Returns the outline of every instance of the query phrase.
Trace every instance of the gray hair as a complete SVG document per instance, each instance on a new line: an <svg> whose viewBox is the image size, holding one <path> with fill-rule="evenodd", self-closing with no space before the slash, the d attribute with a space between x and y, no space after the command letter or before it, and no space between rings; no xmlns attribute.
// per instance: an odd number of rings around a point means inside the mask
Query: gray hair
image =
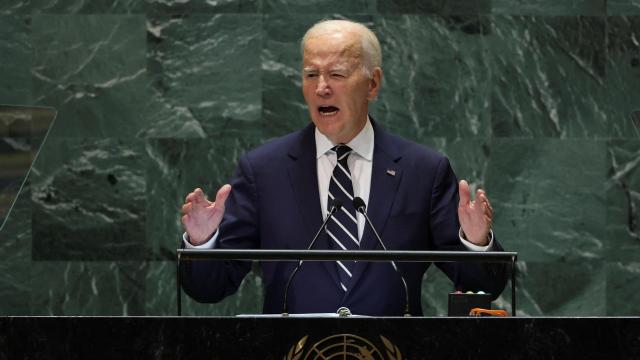
<svg viewBox="0 0 640 360"><path fill-rule="evenodd" d="M325 33L330 33L338 31L349 30L355 32L360 35L362 50L362 60L363 70L366 76L372 79L374 68L382 66L382 57L380 44L375 34L366 26L357 22L349 20L323 20L310 27L303 37L300 44L301 49L301 53L304 57L304 49L306 41L310 36Z"/></svg>

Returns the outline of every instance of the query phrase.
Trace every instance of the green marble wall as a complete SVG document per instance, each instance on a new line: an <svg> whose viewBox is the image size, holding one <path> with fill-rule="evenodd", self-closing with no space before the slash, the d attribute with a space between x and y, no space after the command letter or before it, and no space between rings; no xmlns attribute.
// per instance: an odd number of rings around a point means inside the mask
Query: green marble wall
<svg viewBox="0 0 640 360"><path fill-rule="evenodd" d="M640 0L379 0L375 1L161 0L10 0L0 3L0 103L55 106L59 111L55 126L0 237L0 315L169 315L175 313L175 251L181 231L178 209L187 191L202 185L210 194L230 176L238 156L249 148L307 124L308 120L300 90L298 41L306 27L325 17L346 17L366 22L377 32L383 45L385 74L382 93L372 109L373 116L389 130L434 147L449 156L458 175L487 190L496 209L495 232L507 250L519 251L519 301L522 315L640 315L640 132L628 117L630 110L640 109ZM243 284L239 294L217 305L185 304L187 314L231 314L261 311L261 278L251 274ZM430 315L445 314L449 280L435 270L430 270L424 284L424 309ZM508 296L498 302L506 307Z"/></svg>

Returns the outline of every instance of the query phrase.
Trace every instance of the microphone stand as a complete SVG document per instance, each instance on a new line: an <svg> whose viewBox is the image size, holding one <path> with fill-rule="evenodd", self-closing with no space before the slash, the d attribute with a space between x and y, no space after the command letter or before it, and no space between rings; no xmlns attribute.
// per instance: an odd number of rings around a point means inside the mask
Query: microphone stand
<svg viewBox="0 0 640 360"><path fill-rule="evenodd" d="M363 200L359 197L355 197L353 200L353 204L356 210L362 214L365 218L369 225L373 231L376 238L383 249L383 250L388 251L382 240L380 236L375 228L372 223L366 212L366 206ZM406 281L402 274L396 266L395 261L391 260L391 264L395 271L399 275L403 285L405 293L405 317L410 317L409 299L408 288Z"/></svg>
<svg viewBox="0 0 640 360"><path fill-rule="evenodd" d="M342 202L338 199L333 199L327 217L323 222L321 226L318 230L307 249L307 250L311 250L311 249L319 237L322 231L325 229L326 225L333 215L342 207ZM300 260L298 264L294 270L291 274L287 282L284 295L283 313L281 314L284 316L288 316L287 308L287 304L288 292L292 281L295 276L303 264L303 260Z"/></svg>

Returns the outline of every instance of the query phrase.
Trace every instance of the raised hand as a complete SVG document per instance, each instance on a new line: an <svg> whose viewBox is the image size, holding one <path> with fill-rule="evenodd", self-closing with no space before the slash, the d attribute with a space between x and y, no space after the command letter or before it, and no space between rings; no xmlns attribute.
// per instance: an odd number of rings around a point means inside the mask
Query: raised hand
<svg viewBox="0 0 640 360"><path fill-rule="evenodd" d="M459 181L459 199L458 214L461 227L468 241L476 245L485 246L489 243L488 235L491 228L493 216L493 210L483 189L478 189L476 192L475 200L471 200L471 194L469 184L464 180Z"/></svg>
<svg viewBox="0 0 640 360"><path fill-rule="evenodd" d="M224 214L226 200L231 192L231 186L227 184L219 189L216 195L215 203L208 201L206 196L203 191L199 188L188 194L182 207L182 223L184 228L189 236L189 242L193 245L200 245L206 242L218 228Z"/></svg>

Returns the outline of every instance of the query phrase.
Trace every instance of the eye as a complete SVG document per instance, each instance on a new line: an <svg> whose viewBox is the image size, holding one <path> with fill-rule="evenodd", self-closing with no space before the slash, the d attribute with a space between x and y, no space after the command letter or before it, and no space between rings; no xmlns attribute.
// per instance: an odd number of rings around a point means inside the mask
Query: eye
<svg viewBox="0 0 640 360"><path fill-rule="evenodd" d="M346 77L343 73L331 73L331 77L334 78L338 79L342 79Z"/></svg>
<svg viewBox="0 0 640 360"><path fill-rule="evenodd" d="M304 76L305 78L310 79L315 78L319 75L316 73L305 73Z"/></svg>

